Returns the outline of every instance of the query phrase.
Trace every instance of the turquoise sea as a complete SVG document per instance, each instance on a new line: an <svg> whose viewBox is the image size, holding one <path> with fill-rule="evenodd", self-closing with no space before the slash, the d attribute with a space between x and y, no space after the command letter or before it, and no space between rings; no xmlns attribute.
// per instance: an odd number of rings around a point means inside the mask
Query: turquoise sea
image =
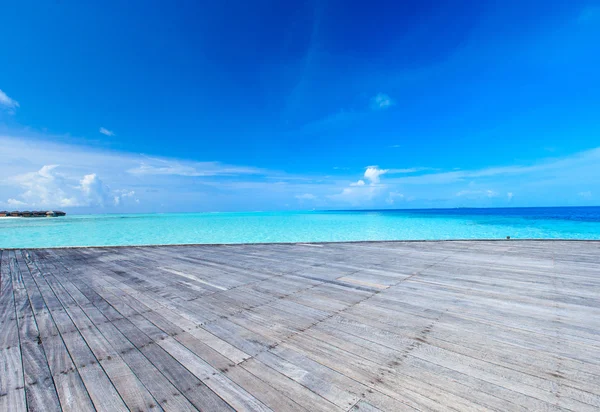
<svg viewBox="0 0 600 412"><path fill-rule="evenodd" d="M282 212L214 213L176 214L71 215L57 218L30 218L0 219L0 248L31 247L170 244L203 243L301 242L379 240L489 239L502 239L508 236L515 239L534 238L600 239L600 207L565 207L559 208L449 209L406 210Z"/></svg>

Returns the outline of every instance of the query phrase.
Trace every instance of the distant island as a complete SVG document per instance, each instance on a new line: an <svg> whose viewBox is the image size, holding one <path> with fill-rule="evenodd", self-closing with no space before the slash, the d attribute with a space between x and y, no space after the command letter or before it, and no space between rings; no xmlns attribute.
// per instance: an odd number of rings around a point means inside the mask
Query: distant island
<svg viewBox="0 0 600 412"><path fill-rule="evenodd" d="M0 211L0 217L55 217L64 216L67 214L62 211L14 211L10 212L6 211Z"/></svg>

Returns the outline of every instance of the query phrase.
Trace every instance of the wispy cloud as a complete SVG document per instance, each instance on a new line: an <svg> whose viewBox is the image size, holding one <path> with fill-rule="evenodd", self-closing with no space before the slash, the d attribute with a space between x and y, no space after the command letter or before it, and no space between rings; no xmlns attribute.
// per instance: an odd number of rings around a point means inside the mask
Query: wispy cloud
<svg viewBox="0 0 600 412"><path fill-rule="evenodd" d="M7 200L7 205L18 208L19 207L25 206L27 205L26 202L20 201L16 199L12 199L12 198Z"/></svg>
<svg viewBox="0 0 600 412"><path fill-rule="evenodd" d="M171 210L212 210L221 208L242 209L247 205L257 204L270 196L286 196L287 203L298 193L310 193L313 186L309 178L251 167L226 164L218 162L197 162L178 159L150 157L132 153L110 151L28 138L0 136L0 207L12 207L69 208L85 208L90 211L116 207L128 211L156 211L163 204ZM273 183L273 178L290 183L284 185ZM233 200L237 196L242 196L244 200L239 199Z"/></svg>
<svg viewBox="0 0 600 412"><path fill-rule="evenodd" d="M356 182L351 183L350 186L363 186L365 185L365 181L361 179Z"/></svg>
<svg viewBox="0 0 600 412"><path fill-rule="evenodd" d="M349 204L353 206L366 206L371 202L382 192L383 188L381 187L368 185L370 186L356 186L343 188L341 192L328 196L328 199L336 203L343 204Z"/></svg>
<svg viewBox="0 0 600 412"><path fill-rule="evenodd" d="M401 193L396 191L393 191L388 193L388 198L387 196L386 203L389 205L393 205L395 204L397 200L402 200L405 198L404 194Z"/></svg>
<svg viewBox="0 0 600 412"><path fill-rule="evenodd" d="M579 21L583 23L587 23L596 22L594 21L600 20L600 7L598 6L588 6L583 8L579 16Z"/></svg>
<svg viewBox="0 0 600 412"><path fill-rule="evenodd" d="M248 166L155 157L21 138L0 136L0 207L7 208L71 208L94 208L99 211L118 207L124 211L180 211L278 209L293 202L303 207L344 208L350 205L354 207L387 207L400 204L413 207L502 206L509 204L516 206L574 204L589 204L600 189L600 147L560 158L550 158L536 162L468 170L441 170L424 167L390 167L368 166L360 173L341 172L334 175L290 174Z"/></svg>
<svg viewBox="0 0 600 412"><path fill-rule="evenodd" d="M115 133L111 130L109 130L103 127L100 127L99 132L100 133L107 136L115 136Z"/></svg>
<svg viewBox="0 0 600 412"><path fill-rule="evenodd" d="M119 206L123 204L127 199L133 199L136 204L137 204L141 203L139 199L135 197L135 191L131 190L118 190L120 191L116 191L113 197L113 202L115 206Z"/></svg>
<svg viewBox="0 0 600 412"><path fill-rule="evenodd" d="M387 169L386 173L391 174L410 174L424 171L428 171L435 170L435 169L427 167L413 167L411 168L391 169Z"/></svg>
<svg viewBox="0 0 600 412"><path fill-rule="evenodd" d="M217 162L190 162L184 163L179 161L153 158L148 157L136 167L127 170L128 173L139 176L166 175L173 175L191 177L224 176L249 175L255 175L266 174L266 171L257 168L249 167L227 165Z"/></svg>
<svg viewBox="0 0 600 412"><path fill-rule="evenodd" d="M313 200L317 199L317 196L313 195L315 194L308 193L304 193L306 194L295 195L296 199L301 200Z"/></svg>
<svg viewBox="0 0 600 412"><path fill-rule="evenodd" d="M362 108L358 110L354 109L342 109L328 114L318 119L309 122L303 125L298 131L302 133L312 134L339 129L345 129L369 117L372 111L380 111L388 109L395 105L395 101L390 98L387 94L380 93L370 99L368 108ZM400 147L398 144L390 147Z"/></svg>
<svg viewBox="0 0 600 412"><path fill-rule="evenodd" d="M379 93L371 99L371 103L370 106L372 110L383 110L388 109L395 104L395 103L389 95L383 93Z"/></svg>
<svg viewBox="0 0 600 412"><path fill-rule="evenodd" d="M515 165L468 170L436 171L429 173L424 173L413 176L396 177L391 182L396 183L420 185L433 184L445 184L468 181L473 179L516 178L520 176L537 174L541 175L558 176L572 174L577 171L581 171L581 177L587 180L593 176L600 168L600 148L589 149L566 157L545 159L529 165ZM584 168L589 174L583 173Z"/></svg>
<svg viewBox="0 0 600 412"><path fill-rule="evenodd" d="M600 148L595 148L559 158L548 158L529 164L513 165L467 170L440 171L434 168L421 167L407 168L382 168L375 166L367 167L363 176L357 181L337 186L334 193L328 196L332 202L367 207L380 206L394 204L394 196L388 196L392 192L404 194L404 199L413 199L411 205L415 207L503 206L509 203L519 205L550 205L571 204L584 201L589 202L596 188L600 189L600 181L595 177L600 175ZM519 195L516 203L514 194L518 191Z"/></svg>
<svg viewBox="0 0 600 412"><path fill-rule="evenodd" d="M176 162L170 163L172 164L158 166L154 165L150 165L146 163L142 163L137 167L127 170L128 173L141 176L164 175L173 175L193 177L204 176L212 176L212 173L208 174L203 171L199 171L196 167L182 165Z"/></svg>
<svg viewBox="0 0 600 412"><path fill-rule="evenodd" d="M370 116L372 111L381 111L389 109L397 103L388 95L383 93L380 93L370 98L368 107L352 108L342 108L336 111L330 113L322 117L304 124L298 131L302 133L312 134L321 132L347 128L354 124L359 123ZM395 148L401 145L392 145Z"/></svg>
<svg viewBox="0 0 600 412"><path fill-rule="evenodd" d="M476 198L481 197L485 197L490 198L495 197L499 194L496 191L489 189L486 190L462 190L456 193L457 198L458 197L474 197Z"/></svg>
<svg viewBox="0 0 600 412"><path fill-rule="evenodd" d="M4 107L4 108L9 110L9 113L13 113L16 108L20 107L19 103L15 100L9 97L5 92L0 89L0 106Z"/></svg>
<svg viewBox="0 0 600 412"><path fill-rule="evenodd" d="M341 128L345 128L349 126L364 114L360 112L341 110L321 118L310 122L304 125L300 128L300 132L311 134L318 133L325 131Z"/></svg>

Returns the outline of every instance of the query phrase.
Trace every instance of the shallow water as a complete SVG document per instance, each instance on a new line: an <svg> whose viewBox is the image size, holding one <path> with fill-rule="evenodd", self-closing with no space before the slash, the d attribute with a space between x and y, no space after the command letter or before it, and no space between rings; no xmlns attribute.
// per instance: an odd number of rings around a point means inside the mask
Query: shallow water
<svg viewBox="0 0 600 412"><path fill-rule="evenodd" d="M0 219L0 247L35 247L209 243L290 242L381 240L485 239L524 238L600 239L600 207L568 207L560 208L451 209L366 211L257 212L237 213L153 214L95 215L72 215L56 218L34 218Z"/></svg>

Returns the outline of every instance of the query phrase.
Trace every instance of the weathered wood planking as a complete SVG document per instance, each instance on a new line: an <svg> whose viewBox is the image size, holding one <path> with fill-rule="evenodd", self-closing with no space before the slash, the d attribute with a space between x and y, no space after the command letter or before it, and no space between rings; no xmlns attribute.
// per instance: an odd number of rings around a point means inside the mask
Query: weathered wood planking
<svg viewBox="0 0 600 412"><path fill-rule="evenodd" d="M1 288L0 293L0 411L26 411L25 387L21 348L12 280L12 272L14 255L13 251L3 250L0 259Z"/></svg>
<svg viewBox="0 0 600 412"><path fill-rule="evenodd" d="M89 411L135 410L378 411L451 410L466 411L495 410L594 411L600 409L600 242L574 241L453 241L445 242L381 242L318 244L207 245L21 250L0 250L0 411L52 410Z"/></svg>

